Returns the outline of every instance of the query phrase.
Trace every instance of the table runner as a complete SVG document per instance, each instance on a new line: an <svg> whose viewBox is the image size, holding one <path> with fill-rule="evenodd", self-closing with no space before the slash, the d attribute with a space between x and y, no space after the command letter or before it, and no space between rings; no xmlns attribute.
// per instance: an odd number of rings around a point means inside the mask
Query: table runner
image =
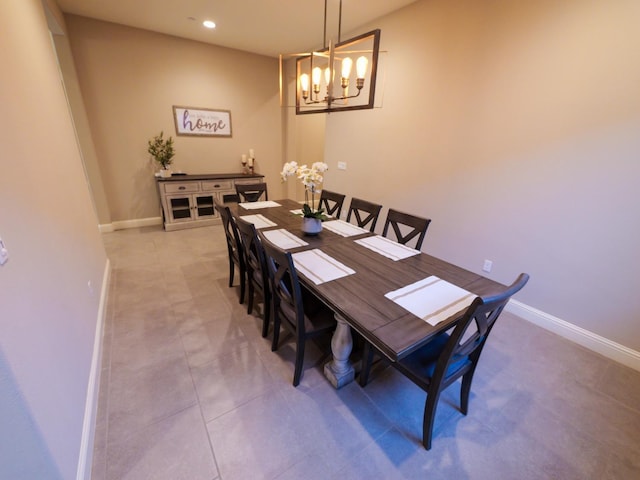
<svg viewBox="0 0 640 480"><path fill-rule="evenodd" d="M435 276L431 276L424 279L394 291L385 294L385 296L415 315L434 326L466 308L472 303L476 296L468 291L454 285Z"/></svg>
<svg viewBox="0 0 640 480"><path fill-rule="evenodd" d="M355 240L355 242L379 254L396 261L415 255L419 254L420 251L401 244L395 241L378 235Z"/></svg>
<svg viewBox="0 0 640 480"><path fill-rule="evenodd" d="M253 215L247 215L238 217L250 223L253 223L256 229L259 229L268 227L277 226L278 225L260 214L255 214Z"/></svg>
<svg viewBox="0 0 640 480"><path fill-rule="evenodd" d="M308 245L308 242L301 239L285 229L277 229L263 232L263 235L272 243L284 250L286 250L302 246Z"/></svg>
<svg viewBox="0 0 640 480"><path fill-rule="evenodd" d="M274 201L258 201L256 202L247 202L239 203L240 206L246 209L252 210L253 209L257 209L282 206L280 204Z"/></svg>
<svg viewBox="0 0 640 480"><path fill-rule="evenodd" d="M318 249L313 249L292 254L296 270L312 281L317 285L349 275L354 274L354 270L345 265Z"/></svg>
<svg viewBox="0 0 640 480"><path fill-rule="evenodd" d="M331 221L323 222L323 228L325 228L344 237L348 237L365 233L369 233L369 230L364 229L355 225L349 223L342 220L333 220Z"/></svg>

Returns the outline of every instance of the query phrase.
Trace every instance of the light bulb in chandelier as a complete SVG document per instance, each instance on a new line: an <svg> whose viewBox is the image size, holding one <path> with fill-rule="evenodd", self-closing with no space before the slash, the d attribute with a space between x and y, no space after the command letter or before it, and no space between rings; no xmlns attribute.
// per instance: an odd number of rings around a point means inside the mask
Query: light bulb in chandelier
<svg viewBox="0 0 640 480"><path fill-rule="evenodd" d="M357 75L356 86L359 90L363 88L368 64L368 58L362 56L357 59L356 64L356 71Z"/></svg>
<svg viewBox="0 0 640 480"><path fill-rule="evenodd" d="M302 96L305 100L308 98L309 94L309 75L307 74L302 74L300 77L300 86L302 94Z"/></svg>
<svg viewBox="0 0 640 480"><path fill-rule="evenodd" d="M313 92L317 95L320 91L320 84L322 73L320 67L314 67L312 71L312 80Z"/></svg>

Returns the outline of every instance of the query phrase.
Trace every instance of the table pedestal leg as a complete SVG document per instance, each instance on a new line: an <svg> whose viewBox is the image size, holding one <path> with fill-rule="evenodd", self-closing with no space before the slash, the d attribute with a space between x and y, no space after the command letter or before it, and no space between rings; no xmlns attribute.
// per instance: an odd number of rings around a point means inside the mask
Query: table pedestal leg
<svg viewBox="0 0 640 480"><path fill-rule="evenodd" d="M354 380L355 374L353 366L349 363L349 358L353 345L350 326L343 318L336 314L337 325L331 341L333 359L324 365L324 374L336 389L338 389Z"/></svg>

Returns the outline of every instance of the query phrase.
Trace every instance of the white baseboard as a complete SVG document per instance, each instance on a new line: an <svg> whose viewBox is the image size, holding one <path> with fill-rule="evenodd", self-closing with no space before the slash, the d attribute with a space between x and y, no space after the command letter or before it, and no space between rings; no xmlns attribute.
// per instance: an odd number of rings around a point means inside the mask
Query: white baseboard
<svg viewBox="0 0 640 480"><path fill-rule="evenodd" d="M107 259L104 270L102 286L97 318L97 323L95 332L91 367L89 375L86 400L79 457L76 480L90 480L91 476L95 431L99 394L103 338L108 296L111 268L109 259Z"/></svg>
<svg viewBox="0 0 640 480"><path fill-rule="evenodd" d="M577 326L534 308L512 299L504 309L532 323L555 333L565 338L635 370L640 371L640 352L636 351Z"/></svg>
<svg viewBox="0 0 640 480"><path fill-rule="evenodd" d="M151 226L162 225L162 217L148 217L150 218L137 219L121 221L115 221L109 224L99 224L99 231L102 233L107 233L112 232L118 230Z"/></svg>

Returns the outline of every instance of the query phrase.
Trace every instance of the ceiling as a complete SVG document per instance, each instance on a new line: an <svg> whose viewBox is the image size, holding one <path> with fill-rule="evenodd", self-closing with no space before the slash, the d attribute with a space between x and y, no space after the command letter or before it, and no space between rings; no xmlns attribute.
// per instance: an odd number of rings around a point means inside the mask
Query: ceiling
<svg viewBox="0 0 640 480"><path fill-rule="evenodd" d="M84 16L199 41L274 57L281 53L299 53L323 47L324 13L325 0L56 0L63 12ZM373 20L412 3L417 0L342 0L342 32L347 33ZM340 0L328 0L327 27L327 44L330 38L337 39ZM213 20L218 26L210 31L202 26L203 20Z"/></svg>

